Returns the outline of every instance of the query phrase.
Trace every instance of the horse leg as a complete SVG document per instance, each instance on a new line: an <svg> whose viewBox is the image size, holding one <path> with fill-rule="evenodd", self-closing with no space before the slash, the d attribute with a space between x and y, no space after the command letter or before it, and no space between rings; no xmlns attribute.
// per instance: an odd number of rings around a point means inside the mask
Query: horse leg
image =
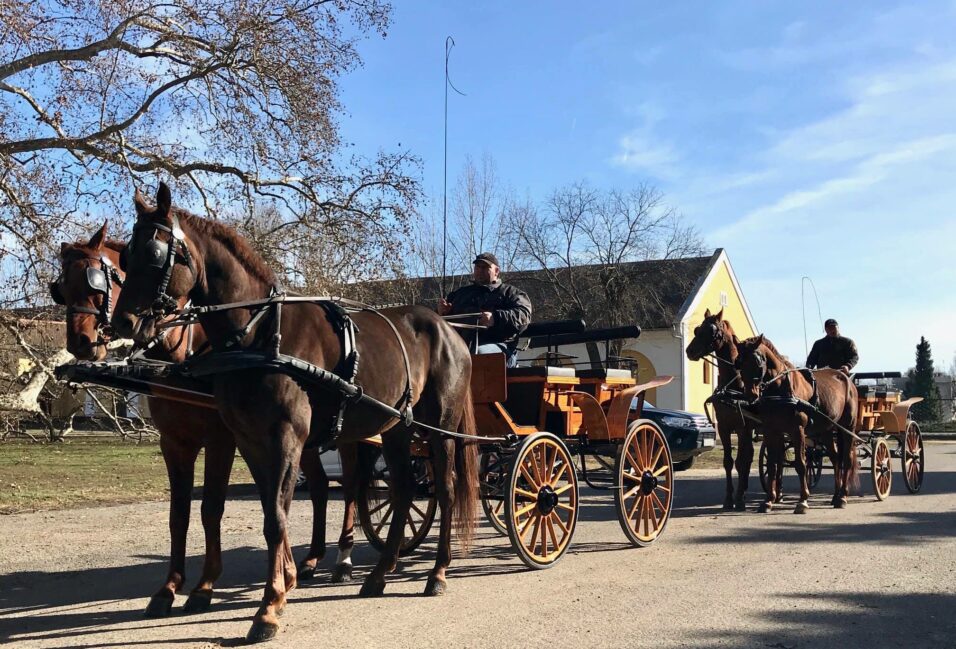
<svg viewBox="0 0 956 649"><path fill-rule="evenodd" d="M799 514L805 514L809 509L809 498L810 492L808 484L806 460L805 454L806 448L806 440L803 428L801 426L793 442L795 457L795 468L800 485L800 499L795 508L794 513Z"/></svg>
<svg viewBox="0 0 956 649"><path fill-rule="evenodd" d="M231 434L224 430L217 438L207 443L206 448L203 494L201 509L202 522L205 534L206 550L202 574L198 583L191 592L183 609L185 613L204 612L210 608L214 584L222 572L221 524L229 479L235 455L235 443Z"/></svg>
<svg viewBox="0 0 956 649"><path fill-rule="evenodd" d="M765 434L765 441L768 450L767 467L767 491L765 501L760 505L759 510L762 514L772 511L773 505L777 500L777 495L779 492L779 466L781 465L783 457L783 438L772 436L768 438Z"/></svg>
<svg viewBox="0 0 956 649"><path fill-rule="evenodd" d="M723 506L724 511L729 511L734 509L734 496L733 471L734 463L732 441L731 436L733 431L733 427L726 425L721 425L718 420L717 430L721 441L723 452L723 464L726 476L725 495Z"/></svg>
<svg viewBox="0 0 956 649"><path fill-rule="evenodd" d="M746 510L745 501L746 492L749 487L749 477L752 465L754 453L753 436L752 432L749 428L738 429L738 448L736 460L736 466L738 477L738 482L736 494L734 501L734 507L735 511L741 512Z"/></svg>
<svg viewBox="0 0 956 649"><path fill-rule="evenodd" d="M855 449L852 439L848 439L842 434L834 433L835 442L837 449L837 461L834 465L835 483L833 501L833 507L840 509L847 507L848 484L849 474L849 465L850 461L856 461L854 454Z"/></svg>
<svg viewBox="0 0 956 649"><path fill-rule="evenodd" d="M298 566L298 578L302 580L309 580L314 578L318 563L324 558L326 550L325 544L329 482L327 475L322 465L318 448L308 448L303 450L300 462L300 466L306 478L313 511L312 537L308 553Z"/></svg>
<svg viewBox="0 0 956 649"><path fill-rule="evenodd" d="M446 570L450 563L452 554L451 543L453 508L455 496L454 451L455 440L441 438L440 434L432 433L430 441L437 499L440 509L440 530L435 565L428 578L424 593L428 595L443 595L447 588ZM457 423L442 422L441 427L452 431L457 427Z"/></svg>
<svg viewBox="0 0 956 649"><path fill-rule="evenodd" d="M301 448L305 435L297 436L297 430L308 430L306 425L296 426L286 419L276 424L274 429L261 436L239 438L242 453L257 483L264 515L264 535L267 545L268 569L263 598L246 638L251 643L267 641L276 636L279 626L278 619L285 606L287 593L295 584L295 568L287 535L287 512L294 488Z"/></svg>
<svg viewBox="0 0 956 649"><path fill-rule="evenodd" d="M168 573L165 582L150 599L145 611L145 616L149 618L165 617L169 615L175 596L185 582L185 569L186 539L189 523L191 500L194 478L194 464L201 446L188 444L167 435L161 435L160 444L168 475L170 486L169 528L170 532L170 560Z"/></svg>
<svg viewBox="0 0 956 649"><path fill-rule="evenodd" d="M358 457L359 448L357 444L347 444L339 449L343 474L342 478L344 509L342 526L337 546L338 551L331 579L333 583L340 583L352 580L352 567L351 555L354 545L354 529L356 509L356 499L359 480L368 480L367 476L358 476L358 470L359 466Z"/></svg>
<svg viewBox="0 0 956 649"><path fill-rule="evenodd" d="M386 461L391 480L391 490L390 497L392 504L391 520L385 546L376 565L366 578L360 591L360 596L365 597L380 596L385 590L385 575L397 567L397 563L415 487L411 463L410 446L410 432L393 429L382 436L383 440L382 451Z"/></svg>

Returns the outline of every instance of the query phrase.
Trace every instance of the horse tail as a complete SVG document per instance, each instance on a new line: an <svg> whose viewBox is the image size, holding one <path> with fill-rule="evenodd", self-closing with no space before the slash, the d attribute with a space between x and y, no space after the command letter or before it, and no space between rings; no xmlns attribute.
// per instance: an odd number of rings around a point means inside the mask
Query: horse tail
<svg viewBox="0 0 956 649"><path fill-rule="evenodd" d="M477 505L479 493L479 457L477 440L457 438L455 442L455 466L457 478L454 517L456 533L463 550L466 554L473 541L476 524ZM471 387L468 383L463 399L462 416L457 429L460 434L472 436L478 435L472 399Z"/></svg>

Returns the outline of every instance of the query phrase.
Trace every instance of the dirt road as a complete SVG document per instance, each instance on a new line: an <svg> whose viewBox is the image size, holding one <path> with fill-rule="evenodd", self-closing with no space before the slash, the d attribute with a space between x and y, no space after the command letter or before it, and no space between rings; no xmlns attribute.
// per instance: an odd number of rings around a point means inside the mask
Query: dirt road
<svg viewBox="0 0 956 649"><path fill-rule="evenodd" d="M436 598L419 597L431 559L430 546L404 562L381 599L357 599L359 584L303 583L291 596L280 634L270 646L351 647L746 647L786 649L865 647L956 647L956 444L930 443L924 494L906 495L897 466L891 499L877 503L867 474L862 477L863 498L853 498L847 511L828 508L830 481L825 475L807 516L791 515L793 484L789 484L787 506L769 515L719 512L723 472L710 470L680 474L674 517L663 537L653 547L639 551L625 544L608 497L593 491L584 492L585 507L570 553L550 571L530 572L512 554L508 542L483 523L474 553L453 563L447 596ZM261 594L265 569L259 502L250 494L229 501L222 531L226 570L210 613L146 621L141 615L148 598L164 578L167 547L166 504L153 503L0 517L0 642L19 647L204 647L241 644ZM308 538L311 511L308 501L294 502L292 536L299 557ZM196 501L190 537L189 579L198 578L202 537ZM359 579L375 555L363 545L354 555ZM342 504L336 500L330 519L337 522Z"/></svg>

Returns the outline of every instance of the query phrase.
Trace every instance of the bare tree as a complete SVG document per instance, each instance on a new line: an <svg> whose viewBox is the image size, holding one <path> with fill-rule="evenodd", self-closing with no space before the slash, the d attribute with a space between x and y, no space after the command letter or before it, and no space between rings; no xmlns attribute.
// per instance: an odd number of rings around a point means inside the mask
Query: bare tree
<svg viewBox="0 0 956 649"><path fill-rule="evenodd" d="M407 152L381 153L373 161L343 156L337 121L341 111L337 79L360 64L357 43L367 33L385 34L390 18L390 4L380 0L52 0L44 3L12 0L0 3L0 270L16 287L4 282L7 303L38 296L53 242L74 238L87 227L86 212L127 215L132 187L165 175L177 181L177 201L214 215L252 215L264 205L275 205L282 217L269 234L286 230L332 240L356 229L371 239L371 248L394 245L394 229L401 230L418 197L418 183L410 174L418 164Z"/></svg>
<svg viewBox="0 0 956 649"><path fill-rule="evenodd" d="M661 291L670 288L648 283L637 284L630 262L657 259L675 259L703 254L703 242L696 229L685 223L678 212L665 204L661 192L646 184L628 192L614 190L601 192L580 182L554 191L539 209L529 204L513 206L507 214L508 230L517 243L519 259L524 268L537 270L559 306L559 315L565 317L582 317L595 324L614 326L632 323L638 310L663 306Z"/></svg>

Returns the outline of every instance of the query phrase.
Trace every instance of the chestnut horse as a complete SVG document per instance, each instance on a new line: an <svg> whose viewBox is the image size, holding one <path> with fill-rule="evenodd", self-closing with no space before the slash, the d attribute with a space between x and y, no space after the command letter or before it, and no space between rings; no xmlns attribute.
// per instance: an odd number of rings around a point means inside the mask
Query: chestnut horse
<svg viewBox="0 0 956 649"><path fill-rule="evenodd" d="M800 485L800 498L793 513L804 514L809 508L809 490L806 461L806 438L810 436L823 445L834 468L834 494L831 503L836 509L846 507L849 485L856 482L857 461L855 453L854 436L858 429L857 416L858 404L856 387L848 376L838 370L826 369L813 371L796 369L761 335L739 343L735 365L740 372L747 398L757 404L765 441L768 446L768 494L759 511L769 513L780 491L786 439L790 440L794 448L794 462Z"/></svg>
<svg viewBox="0 0 956 649"><path fill-rule="evenodd" d="M206 541L205 559L202 575L183 608L186 613L202 612L209 608L214 584L222 570L220 535L220 524L235 448L234 436L214 410L181 402L148 397L153 422L160 433L160 444L170 483L169 525L171 540L169 571L163 584L151 598L145 612L147 617L164 617L170 614L175 596L185 582L186 539L189 521L195 464L200 448L206 449L204 484L201 512ZM88 242L62 243L60 255L61 266L59 278L49 286L54 301L67 307L67 349L79 360L104 360L110 336L109 318L121 291L124 274L119 267L119 258L127 244L107 238L107 228L106 223ZM328 480L316 449L303 453L302 466L307 477L313 508L313 529L310 550L299 566L299 578L311 578L319 561L324 557ZM353 541L356 449L352 444L342 449L345 502L345 518L339 542L339 555L331 578L335 582L350 578ZM172 328L160 343L146 354L152 358L176 362L185 360L188 348L202 346L206 338L201 326L195 325L192 332Z"/></svg>
<svg viewBox="0 0 956 649"><path fill-rule="evenodd" d="M740 410L731 401L718 398L713 400L716 427L723 449L723 462L726 474L726 489L723 510L746 511L745 498L754 455L754 422L743 417ZM685 351L687 358L693 361L703 360L708 363L707 356L713 354L717 361L718 395L737 392L742 399L744 386L734 365L737 358L737 346L740 342L729 321L723 318L723 309L714 315L707 309L700 325L694 329L694 336ZM736 433L738 447L736 461L733 456L732 436ZM735 491L732 472L736 465L738 481Z"/></svg>
<svg viewBox="0 0 956 649"><path fill-rule="evenodd" d="M421 307L400 307L374 312L367 309L351 315L356 327L355 346L361 358L354 381L363 394L407 412L413 408L415 422L395 418L358 400L345 410L340 442L353 442L382 433L382 448L392 479L394 512L384 551L362 586L361 596L382 595L386 574L396 567L414 489L411 456L412 435L419 423L469 436L476 433L470 387L471 358L463 339L434 312ZM211 374L217 405L257 483L264 515L264 535L269 549L265 593L246 639L252 643L274 638L287 595L297 582L287 536L287 518L300 454L310 431L320 443L332 440L342 394L263 366ZM175 308L175 301L188 297L197 306L263 300L275 294L277 279L250 245L227 226L173 209L169 188L161 182L154 207L147 205L138 192L134 200L137 218L126 261L127 277L111 323L119 333L143 342L152 338L163 315ZM343 362L342 342L322 304L292 301L280 307L237 309L200 314L200 318L215 353L231 349L268 353L281 344L280 352L331 372ZM425 594L439 595L446 589L446 571L451 559L451 527L454 514L462 544L467 547L474 530L478 479L477 445L431 430L427 436L433 461L437 495L442 514L436 562L425 587Z"/></svg>

